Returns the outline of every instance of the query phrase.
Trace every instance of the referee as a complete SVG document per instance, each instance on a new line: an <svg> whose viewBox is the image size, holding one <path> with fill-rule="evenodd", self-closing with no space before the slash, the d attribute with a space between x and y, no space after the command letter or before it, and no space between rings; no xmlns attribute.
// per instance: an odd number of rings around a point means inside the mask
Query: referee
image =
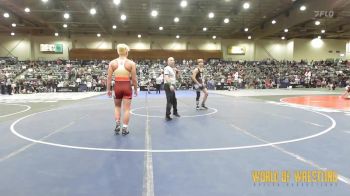
<svg viewBox="0 0 350 196"><path fill-rule="evenodd" d="M171 107L173 106L173 115L177 117L180 117L177 110L177 101L175 93L175 91L176 75L180 73L178 71L175 67L175 61L173 57L169 57L168 60L167 64L168 64L164 69L164 84L165 82L164 88L166 95L167 100L166 111L166 115L165 119L168 121L172 120L171 116L170 118L171 111Z"/></svg>

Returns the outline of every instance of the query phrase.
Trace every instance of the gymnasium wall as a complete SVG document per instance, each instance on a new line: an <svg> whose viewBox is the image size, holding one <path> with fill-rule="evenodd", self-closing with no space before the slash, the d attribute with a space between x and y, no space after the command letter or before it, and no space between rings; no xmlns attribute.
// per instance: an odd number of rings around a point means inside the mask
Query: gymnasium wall
<svg viewBox="0 0 350 196"><path fill-rule="evenodd" d="M222 40L221 41L222 44L221 48L223 52L224 59L231 60L253 60L254 58L254 52L255 48L254 45L254 41L248 40L229 39L224 39ZM231 46L235 46L244 47L245 49L245 54L243 55L236 55L228 54L228 47L230 47Z"/></svg>
<svg viewBox="0 0 350 196"><path fill-rule="evenodd" d="M5 36L1 36L0 34L0 57L13 56L19 57L21 59L25 59L23 60L30 59L31 57L31 48L30 37L19 37Z"/></svg>
<svg viewBox="0 0 350 196"><path fill-rule="evenodd" d="M142 50L175 50L179 51L194 50L201 50L206 51L217 50L221 50L224 59L231 60L260 60L268 58L293 60L307 59L308 60L317 60L329 58L341 58L339 54L344 53L344 58L350 59L350 44L349 40L341 40L321 39L322 44L315 45L312 40L306 39L294 39L290 40L270 39L259 40L237 39L218 39L214 40L208 37L197 38L185 37L178 39L171 36L134 38L134 36L118 37L103 37L99 38L95 36L72 36L72 38L48 36L28 36L18 35L14 36L4 35L0 35L0 56L17 56L20 60L39 59L49 60L58 58L69 59L69 50L73 48L78 49L115 49L118 43L125 43L129 45L131 49ZM64 50L62 54L41 53L39 49L40 44L54 44L57 43L63 44ZM239 46L245 48L245 55L232 55L227 53L227 48L231 46Z"/></svg>
<svg viewBox="0 0 350 196"><path fill-rule="evenodd" d="M288 41L286 40L256 40L255 43L255 50L254 59L257 60L261 60L269 58L272 59L282 60L286 59L287 60L291 60L290 56L288 56Z"/></svg>
<svg viewBox="0 0 350 196"><path fill-rule="evenodd" d="M222 40L222 48L224 55L224 59L241 60L261 60L269 58L271 59L284 60L284 59L288 60L292 60L293 58L294 42L291 40L281 40L271 39L269 40ZM243 47L246 49L246 53L243 55L233 55L227 54L227 47L232 45L237 46Z"/></svg>
<svg viewBox="0 0 350 196"><path fill-rule="evenodd" d="M171 56L178 60L181 59L196 59L200 58L207 59L212 58L221 59L223 58L221 50L162 50L158 49L146 50L142 50L132 49L129 53L129 58L135 60L139 60L150 59L152 60L165 59ZM111 60L117 58L117 53L116 49L93 49L78 48L72 49L69 53L70 59L81 59L85 60L96 59L106 59Z"/></svg>
<svg viewBox="0 0 350 196"><path fill-rule="evenodd" d="M312 60L319 60L331 58L341 58L339 54L346 54L346 40L317 39L312 40L306 39L294 39L294 56L293 58L297 60L303 59Z"/></svg>
<svg viewBox="0 0 350 196"><path fill-rule="evenodd" d="M348 41L346 45L346 59L350 59L350 41Z"/></svg>
<svg viewBox="0 0 350 196"><path fill-rule="evenodd" d="M33 37L33 43L32 47L34 47L34 49L32 55L32 59L33 59L54 60L59 58L68 59L68 53L70 48L71 50L72 46L72 42L68 38L62 37L57 37L59 38L53 37L43 36L41 37ZM62 54L58 54L46 53L40 52L40 44L59 44L63 44L63 52Z"/></svg>
<svg viewBox="0 0 350 196"><path fill-rule="evenodd" d="M287 49L286 56L286 60L294 60L294 40L288 40L287 43Z"/></svg>

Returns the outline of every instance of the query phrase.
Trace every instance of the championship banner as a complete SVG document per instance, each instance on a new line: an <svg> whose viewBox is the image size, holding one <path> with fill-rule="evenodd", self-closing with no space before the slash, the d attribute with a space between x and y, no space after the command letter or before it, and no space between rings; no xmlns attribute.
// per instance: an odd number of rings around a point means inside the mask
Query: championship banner
<svg viewBox="0 0 350 196"><path fill-rule="evenodd" d="M63 44L40 44L40 51L42 52L57 53L63 53Z"/></svg>
<svg viewBox="0 0 350 196"><path fill-rule="evenodd" d="M245 47L237 46L232 46L228 47L228 54L239 55L244 55L246 51Z"/></svg>

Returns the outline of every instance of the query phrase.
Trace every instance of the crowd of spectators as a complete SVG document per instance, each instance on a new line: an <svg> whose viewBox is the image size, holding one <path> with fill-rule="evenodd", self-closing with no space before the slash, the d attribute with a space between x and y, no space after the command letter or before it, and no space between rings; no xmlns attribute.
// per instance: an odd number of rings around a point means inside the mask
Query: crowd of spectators
<svg viewBox="0 0 350 196"><path fill-rule="evenodd" d="M336 61L332 60L322 61L278 61L274 60L254 61L227 61L216 59L211 59L206 62L204 75L207 87L210 89L226 89L230 90L251 88L258 89L301 87L312 88L325 88L334 89L337 87L344 87L349 84L350 66L347 61ZM102 91L106 89L106 84L107 72L109 60L81 61L58 60L54 61L10 61L2 60L0 63L0 86L1 94L49 92L57 92L63 89L76 89L74 91ZM166 60L143 60L141 61L135 61L137 65L137 74L139 81L139 86L147 88L154 87L162 81L162 75L163 69L166 65ZM184 89L188 89L192 88L191 74L196 65L195 60L181 60L176 62L177 67L180 71L180 76L178 80L178 88Z"/></svg>
<svg viewBox="0 0 350 196"><path fill-rule="evenodd" d="M349 84L350 68L350 64L346 61L336 61L332 60L324 61L313 61L309 62L303 61L298 62L294 61L278 61L274 60L254 61L226 61L213 59L206 63L204 75L206 83L209 89L226 89L230 90L251 88L258 89L301 87L312 88L326 88L335 89L335 87L344 87ZM152 61L142 61L138 63L138 78L144 83L154 81L159 77L166 62L162 61L150 62ZM195 61L190 60L186 61L177 61L177 66L181 73L178 82L178 86L184 89L188 89L192 87L191 74L196 65Z"/></svg>
<svg viewBox="0 0 350 196"><path fill-rule="evenodd" d="M79 89L82 91L101 91L106 89L106 79L107 75L108 61L70 61L58 60L56 61L34 61L36 62L28 61L18 62L12 65L5 65L5 67L17 67L20 71L14 72L7 69L1 69L0 79L2 92L3 95L5 91L10 94L9 86L8 80L11 86L11 91L14 93L22 93L53 92L60 91L57 89Z"/></svg>

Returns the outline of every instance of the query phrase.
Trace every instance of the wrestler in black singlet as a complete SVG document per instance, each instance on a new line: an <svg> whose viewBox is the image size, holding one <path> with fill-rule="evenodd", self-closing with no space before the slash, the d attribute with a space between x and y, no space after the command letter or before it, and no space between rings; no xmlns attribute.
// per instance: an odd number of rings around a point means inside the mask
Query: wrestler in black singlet
<svg viewBox="0 0 350 196"><path fill-rule="evenodd" d="M201 85L200 87L198 84L194 84L194 88L198 91L202 90L204 89L202 77L203 70L202 72L200 68L198 68L197 67L198 71L195 77L199 84L202 84Z"/></svg>

